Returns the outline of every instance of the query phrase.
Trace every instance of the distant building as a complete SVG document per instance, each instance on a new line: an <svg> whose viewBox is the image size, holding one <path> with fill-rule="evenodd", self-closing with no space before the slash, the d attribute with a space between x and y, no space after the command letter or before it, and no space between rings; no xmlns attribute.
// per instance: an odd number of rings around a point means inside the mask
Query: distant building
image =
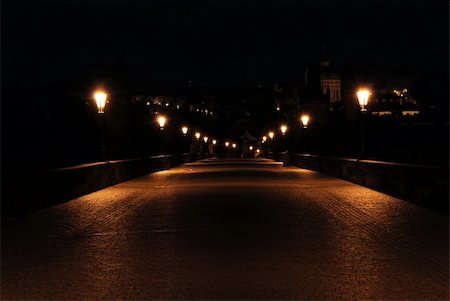
<svg viewBox="0 0 450 301"><path fill-rule="evenodd" d="M393 90L383 89L374 92L372 96L372 100L369 104L368 109L371 114L377 116L392 116L397 118L401 116L412 116L419 115L420 111L419 103L415 99L411 97L407 88L398 88Z"/></svg>
<svg viewBox="0 0 450 301"><path fill-rule="evenodd" d="M323 56L320 61L320 82L322 90L322 94L325 95L328 100L332 103L342 100L341 95L341 81L340 76L335 73L330 67L330 61L327 56Z"/></svg>
<svg viewBox="0 0 450 301"><path fill-rule="evenodd" d="M320 120L325 121L328 117L328 112L333 110L338 102L342 100L341 81L340 77L331 66L330 60L325 51L318 61L313 59L306 64L302 89L300 89L299 102L298 109L299 113L306 113L311 115Z"/></svg>

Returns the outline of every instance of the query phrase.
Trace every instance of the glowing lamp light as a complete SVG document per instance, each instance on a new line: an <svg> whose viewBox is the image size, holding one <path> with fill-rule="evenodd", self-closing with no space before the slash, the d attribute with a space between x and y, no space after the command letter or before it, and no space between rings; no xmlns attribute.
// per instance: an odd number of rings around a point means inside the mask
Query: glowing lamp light
<svg viewBox="0 0 450 301"><path fill-rule="evenodd" d="M269 138L272 140L273 140L274 136L274 131L273 133L272 131L268 133Z"/></svg>
<svg viewBox="0 0 450 301"><path fill-rule="evenodd" d="M205 135L203 139L206 144L209 138L206 136Z"/></svg>
<svg viewBox="0 0 450 301"><path fill-rule="evenodd" d="M263 136L262 139L262 143L265 143L267 139L267 136Z"/></svg>
<svg viewBox="0 0 450 301"><path fill-rule="evenodd" d="M307 128L307 127L309 120L309 116L307 115L303 115L302 117L301 115L301 120L303 127L303 128Z"/></svg>
<svg viewBox="0 0 450 301"><path fill-rule="evenodd" d="M261 150L259 149L257 149L256 152L258 154L260 154Z"/></svg>
<svg viewBox="0 0 450 301"><path fill-rule="evenodd" d="M235 144L234 142L232 145L232 149L233 147L235 149L237 146L236 142Z"/></svg>
<svg viewBox="0 0 450 301"><path fill-rule="evenodd" d="M195 135L196 139L199 140L201 135L200 132L196 132Z"/></svg>
<svg viewBox="0 0 450 301"><path fill-rule="evenodd" d="M167 120L166 118L167 117L161 116L157 118L157 123L158 121L161 130L163 130Z"/></svg>
<svg viewBox="0 0 450 301"><path fill-rule="evenodd" d="M98 110L98 113L104 113L104 111L106 103L107 98L107 94L102 91L96 91L94 95L94 99L95 99Z"/></svg>
<svg viewBox="0 0 450 301"><path fill-rule="evenodd" d="M188 127L184 126L181 128L181 130L184 136L185 135L188 133Z"/></svg>
<svg viewBox="0 0 450 301"><path fill-rule="evenodd" d="M366 106L367 106L371 93L369 90L365 89L361 89L357 91L357 96L360 107L361 105L361 110L362 112L366 112L367 110Z"/></svg>
<svg viewBox="0 0 450 301"><path fill-rule="evenodd" d="M226 140L225 145L228 149L230 143L227 141Z"/></svg>
<svg viewBox="0 0 450 301"><path fill-rule="evenodd" d="M253 150L253 146L249 146L249 149L250 151Z"/></svg>
<svg viewBox="0 0 450 301"><path fill-rule="evenodd" d="M282 125L281 124L280 129L282 133L282 135L285 135L287 130L287 126L286 125Z"/></svg>
<svg viewBox="0 0 450 301"><path fill-rule="evenodd" d="M216 145L217 141L218 140L213 139L215 140L212 140L212 144L215 145Z"/></svg>

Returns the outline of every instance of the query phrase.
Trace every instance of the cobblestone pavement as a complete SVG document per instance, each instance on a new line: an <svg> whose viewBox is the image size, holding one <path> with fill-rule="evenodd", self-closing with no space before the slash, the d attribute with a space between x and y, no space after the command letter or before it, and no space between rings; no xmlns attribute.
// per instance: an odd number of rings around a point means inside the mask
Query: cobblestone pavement
<svg viewBox="0 0 450 301"><path fill-rule="evenodd" d="M1 288L2 299L309 299L432 299L447 300L449 296L449 221L447 217L375 191L318 173L293 167L285 167L270 160L228 160L209 159L148 175L107 188L11 222L2 227L2 263Z"/></svg>

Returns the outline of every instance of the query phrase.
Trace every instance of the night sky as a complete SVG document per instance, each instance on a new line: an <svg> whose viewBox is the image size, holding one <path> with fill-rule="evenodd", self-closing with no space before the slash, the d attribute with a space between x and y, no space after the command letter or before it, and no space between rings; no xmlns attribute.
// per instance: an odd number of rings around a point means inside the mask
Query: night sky
<svg viewBox="0 0 450 301"><path fill-rule="evenodd" d="M421 72L440 78L444 75L448 77L448 39L449 35L448 16L448 3L365 3L361 4L349 3L233 3L126 3L10 3L2 3L2 82L7 83L62 84L73 81L83 84L106 75L115 61L120 60L127 66L127 76L134 89L144 89L148 86L161 85L183 86L189 80L198 85L222 85L255 82L273 82L294 80L301 77L306 59L310 54L318 54L326 46L336 68L342 72L356 72L377 76L393 74Z"/></svg>

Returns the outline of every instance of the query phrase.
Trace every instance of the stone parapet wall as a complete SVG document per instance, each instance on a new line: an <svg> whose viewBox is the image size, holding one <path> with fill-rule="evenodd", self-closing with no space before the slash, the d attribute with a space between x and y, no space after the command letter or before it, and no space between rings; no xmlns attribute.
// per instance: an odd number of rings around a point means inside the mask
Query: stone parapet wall
<svg viewBox="0 0 450 301"><path fill-rule="evenodd" d="M111 161L107 162L99 162L49 170L38 172L23 173L12 176L4 181L2 181L2 217L12 217L21 215L67 201L121 182L153 172L168 169L177 165L198 160L206 156L199 154L177 154L175 155L163 155L132 159Z"/></svg>

